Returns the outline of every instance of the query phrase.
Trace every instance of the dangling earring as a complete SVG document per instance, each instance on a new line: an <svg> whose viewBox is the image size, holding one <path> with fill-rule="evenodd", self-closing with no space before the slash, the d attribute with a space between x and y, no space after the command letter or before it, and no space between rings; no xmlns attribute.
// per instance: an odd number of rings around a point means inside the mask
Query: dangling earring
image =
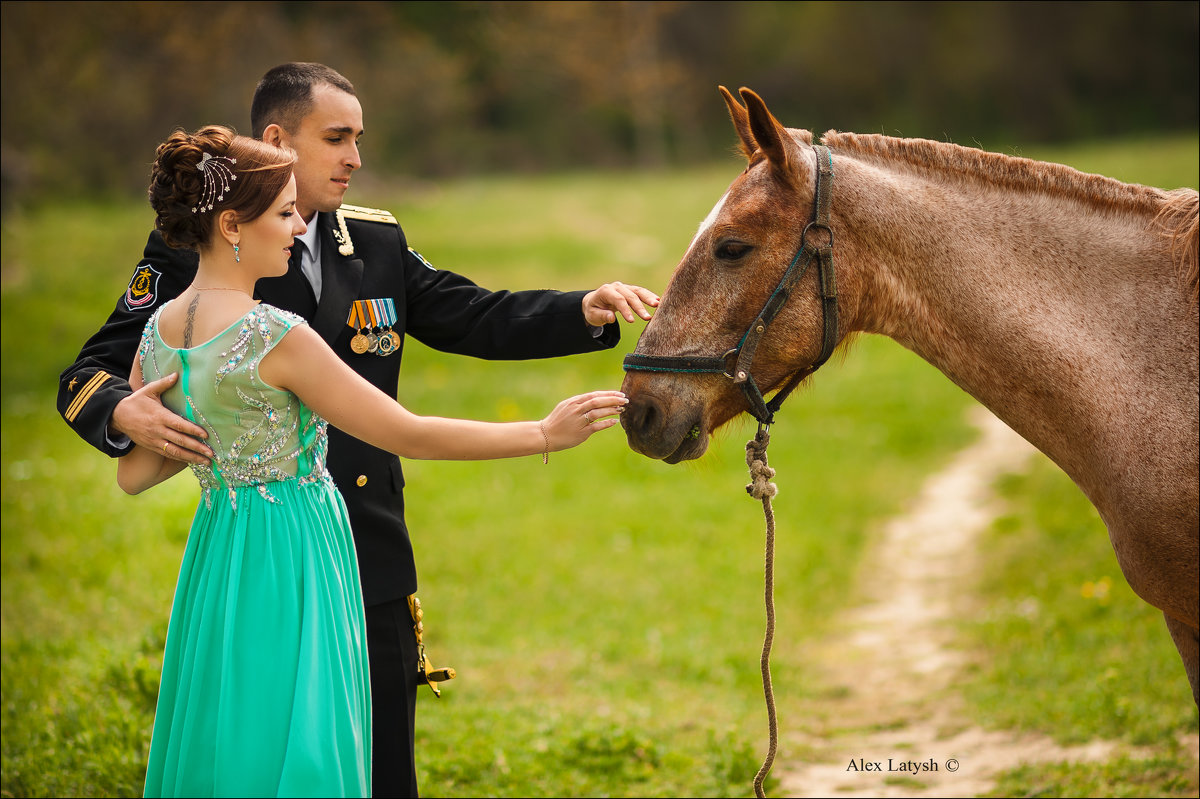
<svg viewBox="0 0 1200 799"><path fill-rule="evenodd" d="M240 263L239 247L238 244L234 244L233 246L235 257L235 263Z"/></svg>

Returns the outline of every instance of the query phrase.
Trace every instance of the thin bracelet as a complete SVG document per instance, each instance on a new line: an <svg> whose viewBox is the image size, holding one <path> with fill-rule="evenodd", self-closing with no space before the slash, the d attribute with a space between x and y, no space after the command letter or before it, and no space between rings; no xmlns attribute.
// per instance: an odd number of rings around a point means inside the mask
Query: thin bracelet
<svg viewBox="0 0 1200 799"><path fill-rule="evenodd" d="M544 426L544 420L539 421L539 426L544 438L546 446L543 455L543 463L544 465L548 464L548 457L550 449L550 440Z"/></svg>

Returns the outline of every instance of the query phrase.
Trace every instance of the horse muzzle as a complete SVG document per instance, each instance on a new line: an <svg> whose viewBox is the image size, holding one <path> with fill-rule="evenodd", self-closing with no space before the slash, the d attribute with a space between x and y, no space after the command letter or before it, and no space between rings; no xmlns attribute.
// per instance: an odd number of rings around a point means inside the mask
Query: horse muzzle
<svg viewBox="0 0 1200 799"><path fill-rule="evenodd" d="M628 376L622 389L631 399L620 419L631 449L647 457L659 459L671 464L700 457L707 450L708 434L700 416L668 411L666 405L652 394L637 391L629 384L638 382Z"/></svg>

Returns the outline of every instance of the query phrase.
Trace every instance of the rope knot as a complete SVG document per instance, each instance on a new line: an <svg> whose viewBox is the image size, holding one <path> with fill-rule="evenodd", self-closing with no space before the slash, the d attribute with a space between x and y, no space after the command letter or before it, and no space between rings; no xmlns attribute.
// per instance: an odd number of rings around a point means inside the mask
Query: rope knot
<svg viewBox="0 0 1200 799"><path fill-rule="evenodd" d="M778 486L770 481L776 474L775 470L768 465L766 451L769 441L769 434L764 430L760 430L757 436L746 444L746 461L750 471L751 483L746 486L746 490L749 495L759 500L770 499L778 494Z"/></svg>

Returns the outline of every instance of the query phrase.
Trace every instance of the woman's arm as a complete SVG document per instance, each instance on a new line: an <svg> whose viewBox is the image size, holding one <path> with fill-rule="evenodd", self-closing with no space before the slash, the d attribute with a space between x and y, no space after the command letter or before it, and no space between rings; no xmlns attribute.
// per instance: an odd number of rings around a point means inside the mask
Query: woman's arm
<svg viewBox="0 0 1200 799"><path fill-rule="evenodd" d="M291 329L260 363L259 376L269 384L295 393L304 404L339 429L370 444L405 457L417 459L472 460L507 458L556 451L576 446L594 433L615 425L627 399L618 391L597 391L564 400L541 422L496 423L415 415L349 368L308 325L299 325Z"/></svg>
<svg viewBox="0 0 1200 799"><path fill-rule="evenodd" d="M168 479L181 471L187 464L181 461L166 457L162 450L155 451L138 444L133 447L129 453L118 459L117 470L117 481L120 488L130 494L137 494ZM148 387L159 395L177 381L178 374L174 373L151 383ZM130 372L129 383L135 393L145 385L141 375L141 370L135 355L135 361Z"/></svg>

